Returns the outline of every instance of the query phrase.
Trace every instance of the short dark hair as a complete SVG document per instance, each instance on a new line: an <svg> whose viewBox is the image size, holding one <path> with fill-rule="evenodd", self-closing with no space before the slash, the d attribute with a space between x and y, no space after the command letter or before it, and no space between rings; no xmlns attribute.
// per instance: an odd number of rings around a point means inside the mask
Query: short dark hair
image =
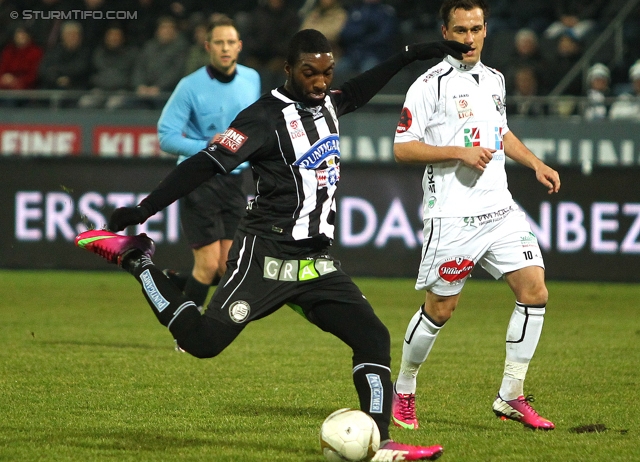
<svg viewBox="0 0 640 462"><path fill-rule="evenodd" d="M462 9L468 11L477 8L482 9L485 23L487 21L489 14L489 7L485 1L486 0L445 0L440 9L440 16L445 27L447 27L453 11L457 9Z"/></svg>
<svg viewBox="0 0 640 462"><path fill-rule="evenodd" d="M328 53L332 52L332 48L327 38L320 32L314 29L303 29L305 30L298 31L290 40L286 59L288 64L292 66L299 60L301 54L306 53Z"/></svg>
<svg viewBox="0 0 640 462"><path fill-rule="evenodd" d="M207 31L209 35L213 29L217 27L224 26L231 26L237 30L234 20L228 16L224 14L219 13L215 13L212 17L207 26Z"/></svg>

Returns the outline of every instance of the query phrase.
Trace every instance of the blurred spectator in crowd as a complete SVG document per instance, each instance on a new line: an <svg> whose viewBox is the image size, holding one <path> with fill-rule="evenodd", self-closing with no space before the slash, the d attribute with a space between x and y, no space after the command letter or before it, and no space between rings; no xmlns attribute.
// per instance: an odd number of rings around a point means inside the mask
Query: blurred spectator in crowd
<svg viewBox="0 0 640 462"><path fill-rule="evenodd" d="M52 49L59 43L61 28L65 20L51 13L54 12L65 12L71 10L71 0L32 0L24 3L24 9L29 9L33 11L38 11L38 14L32 14L30 18L26 20L26 25L32 31L33 41L42 46L46 53L48 50Z"/></svg>
<svg viewBox="0 0 640 462"><path fill-rule="evenodd" d="M523 64L513 71L513 89L509 92L511 96L507 101L507 111L511 114L530 116L541 116L546 114L545 105L539 101L535 101L534 97L540 96L539 89L540 85L539 70L532 66Z"/></svg>
<svg viewBox="0 0 640 462"><path fill-rule="evenodd" d="M137 95L143 97L151 97L148 103L142 102L144 106L155 108L163 106L164 102L152 100L162 92L171 92L184 74L185 62L189 45L187 41L182 37L177 28L176 20L168 16L159 18L155 37L147 41L137 58L132 79L132 83Z"/></svg>
<svg viewBox="0 0 640 462"><path fill-rule="evenodd" d="M125 27L127 42L132 46L138 48L142 48L150 38L154 37L158 22L161 17L169 14L166 0L135 0L131 2L122 2L122 9L127 11L136 12L135 18L128 20Z"/></svg>
<svg viewBox="0 0 640 462"><path fill-rule="evenodd" d="M522 28L516 34L514 38L514 49L505 62L505 76L507 84L507 93L510 94L515 87L515 76L517 71L525 67L532 67L536 75L542 75L545 65L545 61L540 51L538 36L534 30L527 28ZM539 81L537 87L538 94L545 94L547 90L544 86L543 82Z"/></svg>
<svg viewBox="0 0 640 462"><path fill-rule="evenodd" d="M629 78L631 85L631 93L624 93L618 97L616 101L612 105L609 112L610 119L615 120L619 120L623 119L632 120L640 122L640 60L638 60L629 68Z"/></svg>
<svg viewBox="0 0 640 462"><path fill-rule="evenodd" d="M552 22L555 16L554 4L555 0L495 0L491 2L490 20L488 27L490 36L500 30L517 30L522 28L531 29L538 34L542 34Z"/></svg>
<svg viewBox="0 0 640 462"><path fill-rule="evenodd" d="M586 78L587 88L586 97L587 95L587 103L584 112L584 118L587 120L601 120L606 118L607 112L606 98L609 94L609 89L611 74L609 68L605 65L597 62L588 69Z"/></svg>
<svg viewBox="0 0 640 462"><path fill-rule="evenodd" d="M114 109L123 105L125 101L124 93L132 89L131 80L137 57L137 50L125 44L125 34L122 27L114 24L109 26L105 33L102 44L95 49L92 56L92 61L94 72L90 79L92 90L80 98L78 105L83 108L95 108L104 106L108 109ZM123 95L106 95L105 92L121 92Z"/></svg>
<svg viewBox="0 0 640 462"><path fill-rule="evenodd" d="M45 51L39 70L39 75L42 87L46 89L58 89L75 90L86 89L89 77L91 50L83 44L82 26L76 21L66 21L61 25L60 43L52 49Z"/></svg>
<svg viewBox="0 0 640 462"><path fill-rule="evenodd" d="M393 7L397 16L399 32L402 38L401 43L417 43L425 41L442 40L442 35L439 27L441 20L439 14L441 2L431 1L399 0L387 0L387 3Z"/></svg>
<svg viewBox="0 0 640 462"><path fill-rule="evenodd" d="M597 23L597 20L608 0L554 0L555 20L545 31L545 37L553 39L558 37L566 32L571 32L577 39L584 39L590 33Z"/></svg>
<svg viewBox="0 0 640 462"><path fill-rule="evenodd" d="M0 48L8 44L12 39L13 32L16 26L16 20L10 16L12 12L21 10L18 6L17 0L0 0Z"/></svg>
<svg viewBox="0 0 640 462"><path fill-rule="evenodd" d="M203 22L198 22L193 29L193 42L189 49L186 61L184 75L190 74L200 68L209 64L210 58L205 46L208 37L207 24Z"/></svg>
<svg viewBox="0 0 640 462"><path fill-rule="evenodd" d="M94 19L93 14L102 15L103 18L106 18L106 11L113 9L111 4L107 4L106 0L74 0L70 7L71 10L79 10L85 12L86 16L84 19L79 16L76 20L81 24L83 32L83 42L86 47L93 51L99 46L103 39L109 21Z"/></svg>
<svg viewBox="0 0 640 462"><path fill-rule="evenodd" d="M398 24L395 9L381 0L360 0L349 9L349 15L340 35L340 42L343 52L343 56L336 64L335 73L338 81L344 81L352 75L361 73L380 63L391 55L396 49L398 38Z"/></svg>
<svg viewBox="0 0 640 462"><path fill-rule="evenodd" d="M314 29L323 33L327 38L332 46L334 57L338 58L342 55L339 43L340 34L347 19L347 11L342 6L339 0L316 0L314 6L304 16L300 29Z"/></svg>
<svg viewBox="0 0 640 462"><path fill-rule="evenodd" d="M555 52L547 65L545 74L546 84L551 91L556 87L567 73L576 63L580 59L582 52L582 43L571 32L567 31L557 38L555 44L556 45ZM578 96L582 95L582 85L581 76L577 75L561 94Z"/></svg>
<svg viewBox="0 0 640 462"><path fill-rule="evenodd" d="M240 32L244 43L243 50L244 60L246 65L255 69L261 74L262 88L269 90L274 87L281 85L282 74L289 40L299 29L300 22L298 17L296 8L291 5L291 0L265 0L249 13L247 23Z"/></svg>
<svg viewBox="0 0 640 462"><path fill-rule="evenodd" d="M36 88L38 73L38 69L43 56L43 51L41 47L33 42L29 31L24 26L18 26L15 30L13 36L13 40L4 47L0 56L0 89L19 90Z"/></svg>

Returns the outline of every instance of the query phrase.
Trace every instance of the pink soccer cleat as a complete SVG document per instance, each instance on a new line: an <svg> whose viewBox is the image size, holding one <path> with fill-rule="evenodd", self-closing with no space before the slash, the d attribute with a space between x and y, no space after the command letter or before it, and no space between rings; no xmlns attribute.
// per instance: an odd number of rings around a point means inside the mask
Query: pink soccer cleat
<svg viewBox="0 0 640 462"><path fill-rule="evenodd" d="M121 235L105 230L89 230L78 235L75 239L76 246L97 254L105 259L109 262L121 266L123 258L128 253L133 250L139 250L144 254L149 257L153 256L155 249L155 243L144 233L134 236L127 236Z"/></svg>
<svg viewBox="0 0 640 462"><path fill-rule="evenodd" d="M552 422L540 416L531 406L528 402L533 402L533 397L530 395L525 398L522 394L517 399L505 401L498 394L492 406L495 415L503 420L511 419L520 422L527 427L534 429L547 430L551 430L556 427Z"/></svg>
<svg viewBox="0 0 640 462"><path fill-rule="evenodd" d="M406 461L436 460L443 454L443 447L439 445L429 446L430 447L415 446L403 444L392 441L389 441L379 449L371 460L371 462L383 462Z"/></svg>
<svg viewBox="0 0 640 462"><path fill-rule="evenodd" d="M394 425L405 429L414 430L419 429L419 424L416 416L415 405L415 394L404 394L396 393L394 387L392 403L392 418Z"/></svg>

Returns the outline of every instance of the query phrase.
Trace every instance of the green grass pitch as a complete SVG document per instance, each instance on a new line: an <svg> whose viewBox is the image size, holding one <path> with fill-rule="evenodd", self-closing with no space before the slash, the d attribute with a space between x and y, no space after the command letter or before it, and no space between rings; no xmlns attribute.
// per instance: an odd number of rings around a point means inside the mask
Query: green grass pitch
<svg viewBox="0 0 640 462"><path fill-rule="evenodd" d="M326 415L341 407L358 407L351 379L350 350L338 340L318 329L287 308L248 327L235 342L216 359L200 360L174 351L171 335L156 320L132 278L123 272L50 272L0 271L0 418L0 461L282 461L323 462L318 443L319 426ZM440 336L419 377L418 414L422 426L415 432L392 428L393 439L412 444L442 444L446 449L441 461L640 461L640 329L639 286L630 284L549 283L550 297L543 334L525 384L525 392L536 395L535 409L557 424L553 432L533 432L516 423L499 421L490 410L501 379L505 331L515 301L504 282L470 280L456 312ZM399 365L404 328L422 300L422 294L413 290L413 280L355 279L391 332L394 375ZM574 432L577 427L597 424L600 431Z"/></svg>

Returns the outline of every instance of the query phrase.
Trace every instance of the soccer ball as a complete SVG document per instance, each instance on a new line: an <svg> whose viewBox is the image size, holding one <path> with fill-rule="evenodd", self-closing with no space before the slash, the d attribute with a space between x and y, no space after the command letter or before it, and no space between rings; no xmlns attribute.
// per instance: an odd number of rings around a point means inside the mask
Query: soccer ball
<svg viewBox="0 0 640 462"><path fill-rule="evenodd" d="M344 408L334 412L325 419L320 429L320 441L321 449L326 459L331 462L348 461L368 461L374 456L380 445L380 433L376 423L371 416L359 410Z"/></svg>

